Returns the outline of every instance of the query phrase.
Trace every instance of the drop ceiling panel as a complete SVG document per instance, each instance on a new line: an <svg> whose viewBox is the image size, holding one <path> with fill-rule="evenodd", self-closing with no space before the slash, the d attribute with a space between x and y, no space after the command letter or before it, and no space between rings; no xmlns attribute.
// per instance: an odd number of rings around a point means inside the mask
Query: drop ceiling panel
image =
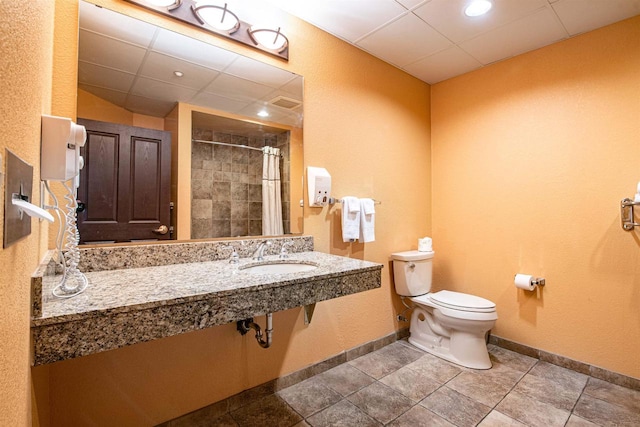
<svg viewBox="0 0 640 427"><path fill-rule="evenodd" d="M151 52L147 57L139 73L141 76L163 81L174 85L178 85L196 90L200 90L208 85L219 73L216 71L171 57L154 52ZM174 71L179 71L183 73L183 77L177 77Z"/></svg>
<svg viewBox="0 0 640 427"><path fill-rule="evenodd" d="M81 61L78 61L78 80L80 83L107 88L107 87L117 91L128 92L135 78L134 74L127 73Z"/></svg>
<svg viewBox="0 0 640 427"><path fill-rule="evenodd" d="M253 99L260 98L273 91L273 88L258 83L243 79L230 75L222 74L209 85L205 90L207 92L220 94L222 96L243 101L250 101Z"/></svg>
<svg viewBox="0 0 640 427"><path fill-rule="evenodd" d="M272 3L317 26L326 31L351 42L356 41L363 36L400 15L407 10L394 0L369 0L365 1L343 0L301 1L271 0Z"/></svg>
<svg viewBox="0 0 640 427"><path fill-rule="evenodd" d="M610 24L634 15L640 14L640 0L608 0L597 1L571 0L559 0L552 5L555 11L562 21L566 29L572 36L596 28Z"/></svg>
<svg viewBox="0 0 640 427"><path fill-rule="evenodd" d="M130 73L136 73L146 53L144 48L93 33L85 30L81 30L79 45L79 60L95 64L100 65Z"/></svg>
<svg viewBox="0 0 640 427"><path fill-rule="evenodd" d="M128 94L124 92L120 92L109 89L92 86L80 83L79 88L107 101L119 106L124 106Z"/></svg>
<svg viewBox="0 0 640 427"><path fill-rule="evenodd" d="M284 96L292 98L302 102L303 98L303 76L295 76L294 78L284 85L280 87L280 91L281 90L285 92Z"/></svg>
<svg viewBox="0 0 640 427"><path fill-rule="evenodd" d="M145 22L132 19L116 12L87 3L83 2L79 2L79 10L80 14L79 23L80 28L103 34L111 37L117 39L142 46L146 48L151 42L156 30L154 26Z"/></svg>
<svg viewBox="0 0 640 427"><path fill-rule="evenodd" d="M445 80L453 75L459 75L481 67L481 63L458 47L454 46L404 67L405 70L414 76L428 83L433 84Z"/></svg>
<svg viewBox="0 0 640 427"><path fill-rule="evenodd" d="M225 73L230 74L265 85L275 88L279 87L291 80L295 75L292 73L282 69L244 57L240 57L225 69Z"/></svg>
<svg viewBox="0 0 640 427"><path fill-rule="evenodd" d="M500 26L518 19L548 4L546 0L494 0L492 9L485 15L477 17L467 17L464 13L464 8L470 2L467 0L431 0L413 12L420 17L446 37L457 44L485 32L495 29Z"/></svg>
<svg viewBox="0 0 640 427"><path fill-rule="evenodd" d="M556 15L548 8L544 8L534 14L508 24L460 44L461 48L485 65L500 60L559 41L567 37L566 32L557 19Z"/></svg>
<svg viewBox="0 0 640 427"><path fill-rule="evenodd" d="M395 0L399 3L405 7L405 8L410 9L414 8L419 5L423 3L425 3L430 0Z"/></svg>
<svg viewBox="0 0 640 427"><path fill-rule="evenodd" d="M125 108L136 113L158 117L164 117L172 111L175 106L175 102L171 101L161 101L157 99L151 99L144 97L132 95L129 95L125 104Z"/></svg>
<svg viewBox="0 0 640 427"><path fill-rule="evenodd" d="M198 92L194 90L143 77L139 77L134 84L131 90L131 94L167 102L187 102Z"/></svg>
<svg viewBox="0 0 640 427"><path fill-rule="evenodd" d="M408 13L397 20L374 32L357 42L358 46L379 57L383 57L387 61L398 66L403 66L450 46L451 42L441 35L422 20L411 13Z"/></svg>
<svg viewBox="0 0 640 427"><path fill-rule="evenodd" d="M236 113L243 108L249 103L224 97L206 92L202 92L194 96L190 102L191 103L197 105L220 110Z"/></svg>
<svg viewBox="0 0 640 427"><path fill-rule="evenodd" d="M228 66L237 55L228 51L208 44L195 39L166 30L161 29L153 44L152 49L157 52L162 53L213 69L217 70L221 70Z"/></svg>

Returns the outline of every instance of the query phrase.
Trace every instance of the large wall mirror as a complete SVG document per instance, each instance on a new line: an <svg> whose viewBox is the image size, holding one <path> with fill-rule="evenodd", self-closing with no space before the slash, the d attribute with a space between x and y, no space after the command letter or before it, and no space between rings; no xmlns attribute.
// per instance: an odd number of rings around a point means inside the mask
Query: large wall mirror
<svg viewBox="0 0 640 427"><path fill-rule="evenodd" d="M87 208L78 215L81 242L87 244L175 239L180 240L292 234L302 234L303 163L302 134L303 78L293 73L81 0L80 15L78 74L78 121L88 127L88 141L83 153L87 166L82 172L78 198Z"/></svg>

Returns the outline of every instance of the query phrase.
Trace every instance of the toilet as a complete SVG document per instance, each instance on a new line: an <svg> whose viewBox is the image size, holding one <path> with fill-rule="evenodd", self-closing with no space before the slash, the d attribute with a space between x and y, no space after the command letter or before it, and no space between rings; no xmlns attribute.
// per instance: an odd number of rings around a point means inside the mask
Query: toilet
<svg viewBox="0 0 640 427"><path fill-rule="evenodd" d="M486 345L486 335L495 324L498 317L494 303L478 296L443 290L431 294L432 276L432 263L435 252L406 251L391 254L393 265L396 294L410 298L415 307L410 321L410 335L409 342L416 347L448 361L473 369L488 369L492 366Z"/></svg>

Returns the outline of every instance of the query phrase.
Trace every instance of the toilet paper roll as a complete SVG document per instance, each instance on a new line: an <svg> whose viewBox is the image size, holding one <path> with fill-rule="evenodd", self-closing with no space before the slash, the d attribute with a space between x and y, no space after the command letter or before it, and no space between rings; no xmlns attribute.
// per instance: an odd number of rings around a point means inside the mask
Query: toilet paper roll
<svg viewBox="0 0 640 427"><path fill-rule="evenodd" d="M430 252L433 250L432 245L432 239L428 237L426 237L418 239L418 251L423 252Z"/></svg>
<svg viewBox="0 0 640 427"><path fill-rule="evenodd" d="M524 274L516 274L514 279L514 283L516 287L522 289L530 291L534 290L536 286L532 283L533 281L533 276Z"/></svg>

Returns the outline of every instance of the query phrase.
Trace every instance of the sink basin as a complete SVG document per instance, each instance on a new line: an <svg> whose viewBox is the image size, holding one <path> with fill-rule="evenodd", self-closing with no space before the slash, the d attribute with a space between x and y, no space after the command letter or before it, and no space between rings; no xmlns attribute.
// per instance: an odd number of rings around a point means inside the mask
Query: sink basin
<svg viewBox="0 0 640 427"><path fill-rule="evenodd" d="M253 274L281 274L303 272L310 271L316 269L318 265L310 262L282 261L275 261L271 262L265 262L257 264L251 264L238 268L242 271Z"/></svg>

